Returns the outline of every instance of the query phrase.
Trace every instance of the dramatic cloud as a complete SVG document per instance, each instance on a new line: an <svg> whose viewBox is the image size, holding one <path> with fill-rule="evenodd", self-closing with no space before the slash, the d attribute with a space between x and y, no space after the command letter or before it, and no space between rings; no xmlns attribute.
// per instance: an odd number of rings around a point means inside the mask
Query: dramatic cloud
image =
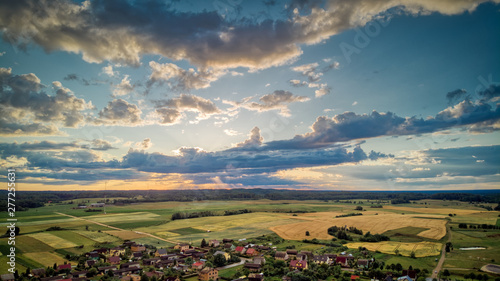
<svg viewBox="0 0 500 281"><path fill-rule="evenodd" d="M5 40L24 49L31 43L40 44L46 51L63 50L69 52L82 54L84 60L91 62L101 62L105 60L132 65L140 65L140 56L146 54L156 54L175 60L187 59L192 64L202 67L226 68L245 67L261 69L284 64L301 55L300 44L315 44L345 30L364 25L390 10L397 10L415 14L427 14L434 12L449 15L472 11L481 3L489 1L485 0L436 1L424 0L403 1L399 0L383 1L362 0L358 1L343 0L339 1L331 1L323 5L292 5L288 19L253 21L249 19L226 20L214 11L203 10L197 13L176 11L162 1L149 1L147 6L139 2L107 1L87 1L80 3L67 0L39 1L20 0L0 2L0 27Z"/></svg>
<svg viewBox="0 0 500 281"><path fill-rule="evenodd" d="M271 149L276 147L289 148L299 148L324 147L335 143L384 136L394 136L430 133L455 127L466 126L476 130L487 127L491 130L500 128L500 107L493 109L491 105L480 102L475 103L467 99L456 105L448 108L440 112L434 117L429 117L425 119L413 117L400 117L391 112L381 113L374 111L370 114L359 115L353 112L347 112L335 116L331 118L323 116L318 117L316 121L312 126L312 132L302 135L297 135L293 139L284 141L275 141L266 144Z"/></svg>
<svg viewBox="0 0 500 281"><path fill-rule="evenodd" d="M93 150L97 150L104 151L112 149L116 149L111 143L105 140L100 139L96 139L92 141L91 140L91 144L90 148Z"/></svg>
<svg viewBox="0 0 500 281"><path fill-rule="evenodd" d="M447 93L446 96L446 97L448 100L449 105L457 104L455 103L458 101L462 101L467 95L467 91L464 89L458 89Z"/></svg>
<svg viewBox="0 0 500 281"><path fill-rule="evenodd" d="M26 135L32 135L57 134L56 126L75 128L84 122L84 115L83 111L93 108L92 104L86 102L82 99L76 98L72 92L68 89L63 87L61 83L56 81L52 83L53 89L56 95L49 95L44 91L47 87L41 83L40 79L34 73L19 75L12 74L11 69L0 68L0 110L1 114L0 121L1 125L0 134L7 135L13 134Z"/></svg>
<svg viewBox="0 0 500 281"><path fill-rule="evenodd" d="M152 70L152 72L146 85L150 87L155 84L160 84L167 83L173 90L180 91L208 88L212 82L216 81L228 72L221 70L215 70L201 69L197 72L193 69L185 70L172 63L160 64L151 60L149 64ZM238 76L240 73L234 72L233 76Z"/></svg>
<svg viewBox="0 0 500 281"><path fill-rule="evenodd" d="M281 115L286 116L290 116L290 111L288 107L289 103L300 102L305 102L311 100L307 97L303 96L297 96L292 93L288 91L281 90L277 90L272 93L265 95L259 98L259 102L250 102L251 98L247 98L240 102L229 101L223 100L224 103L232 105L234 110L241 107L249 110L262 112L272 110L279 110Z"/></svg>
<svg viewBox="0 0 500 281"><path fill-rule="evenodd" d="M115 99L107 103L109 104L99 112L99 118L95 120L96 124L118 125L125 126L135 126L141 124L142 122L141 116L142 112L137 105L131 104L126 101L122 99Z"/></svg>
<svg viewBox="0 0 500 281"><path fill-rule="evenodd" d="M221 113L221 110L211 101L198 96L187 94L182 94L178 97L166 100L161 100L155 101L156 113L163 119L159 122L162 124L174 124L178 122L182 117L183 112L189 111L198 113L197 120L201 120L206 119L213 115Z"/></svg>

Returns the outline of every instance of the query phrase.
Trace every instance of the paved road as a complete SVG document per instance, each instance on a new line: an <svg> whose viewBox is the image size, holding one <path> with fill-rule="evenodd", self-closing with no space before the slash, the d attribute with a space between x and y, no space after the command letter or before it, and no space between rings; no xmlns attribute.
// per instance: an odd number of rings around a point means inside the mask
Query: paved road
<svg viewBox="0 0 500 281"><path fill-rule="evenodd" d="M446 246L444 245L442 249L442 253L439 261L436 267L433 271L431 277L432 278L437 278L438 276L438 274L441 270L445 260L446 250ZM446 227L448 235L449 234L447 242L451 242L452 237L452 233L448 225Z"/></svg>
<svg viewBox="0 0 500 281"><path fill-rule="evenodd" d="M235 267L243 264L247 261L252 261L252 259L240 258L242 260L238 263L236 263L228 265L221 267L215 268L218 270L219 270Z"/></svg>
<svg viewBox="0 0 500 281"><path fill-rule="evenodd" d="M108 225L98 222L83 218L70 215L62 213L56 212L55 213L57 214L73 218L86 221L91 223L106 227L116 230L123 231L130 231L132 230L127 230L112 226ZM149 233L143 232L137 232L135 233L146 235L159 240L175 244L179 243L176 241L171 240L162 238Z"/></svg>

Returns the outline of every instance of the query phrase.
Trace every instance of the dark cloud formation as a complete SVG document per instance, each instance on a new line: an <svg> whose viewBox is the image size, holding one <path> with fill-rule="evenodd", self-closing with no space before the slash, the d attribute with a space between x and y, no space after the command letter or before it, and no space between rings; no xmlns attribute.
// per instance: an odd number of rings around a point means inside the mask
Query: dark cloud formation
<svg viewBox="0 0 500 281"><path fill-rule="evenodd" d="M323 116L317 118L316 122L312 126L312 132L296 136L290 140L270 142L266 144L271 150L278 147L287 148L304 148L325 147L335 143L384 136L396 136L429 133L435 132L456 127L467 126L469 125L471 129L475 129L488 127L492 129L496 128L500 119L500 107L493 108L489 103L475 102L467 99L452 107L449 107L439 113L435 116L426 118L408 117L400 117L391 112L381 113L374 111L370 114L365 114L359 115L353 112L346 112L335 116L331 118Z"/></svg>
<svg viewBox="0 0 500 281"><path fill-rule="evenodd" d="M315 44L347 29L364 25L388 10L395 9L413 14L437 12L448 15L471 11L486 0L435 1L421 0L404 1L398 0L373 0L314 1L322 4L301 3L290 5L288 18L277 20L225 19L215 11L204 11L197 13L176 11L167 2L156 0L148 1L147 5L140 1L99 0L80 2L65 0L36 0L0 1L0 26L4 40L25 49L30 42L41 46L47 51L62 50L74 53L81 53L85 61L92 62L101 62L105 60L136 66L140 64L140 56L144 54L158 54L174 60L186 59L198 67L233 68L237 67L264 68L283 64L299 56L302 52L299 44ZM240 8L236 4L235 11Z"/></svg>
<svg viewBox="0 0 500 281"><path fill-rule="evenodd" d="M74 128L84 123L85 119L84 111L94 107L83 99L78 98L68 89L63 87L61 83L56 81L52 83L52 87L56 95L49 95L45 91L48 87L42 84L39 78L34 73L18 75L13 75L10 68L0 68L0 110L1 114L0 121L0 134L5 135L19 134L20 135L35 135L58 134L57 126Z"/></svg>
<svg viewBox="0 0 500 281"><path fill-rule="evenodd" d="M460 101L464 99L467 95L467 91L464 89L458 89L447 93L446 96L449 105L457 104L455 103L458 101Z"/></svg>

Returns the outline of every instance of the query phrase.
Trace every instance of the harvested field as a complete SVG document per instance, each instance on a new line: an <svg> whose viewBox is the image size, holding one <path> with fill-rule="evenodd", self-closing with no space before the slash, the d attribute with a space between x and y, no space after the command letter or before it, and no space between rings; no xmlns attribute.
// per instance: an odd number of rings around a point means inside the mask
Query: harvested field
<svg viewBox="0 0 500 281"><path fill-rule="evenodd" d="M30 237L26 235L21 235L17 237L16 238L16 245L21 251L25 253L28 252L46 252L54 250L55 249L46 244L32 237Z"/></svg>
<svg viewBox="0 0 500 281"><path fill-rule="evenodd" d="M427 229L417 234L419 236L437 240L443 237L446 233L446 220L435 219L417 218L410 215L405 215L386 213L348 217L336 218L337 213L329 212L323 212L312 214L300 215L295 218L308 220L308 221L272 227L269 228L285 239L298 240L315 238L320 239L328 239L332 237L327 234L327 229L332 226L353 226L366 232L377 233L383 233L387 231L404 227L408 227L417 225L422 228ZM305 231L309 231L310 236L305 235Z"/></svg>
<svg viewBox="0 0 500 281"><path fill-rule="evenodd" d="M127 240L145 237L148 235L137 233L134 231L127 231L113 230L111 231L103 231L106 233L117 237L123 240Z"/></svg>
<svg viewBox="0 0 500 281"><path fill-rule="evenodd" d="M25 256L43 265L44 266L52 266L55 262L59 265L63 264L66 260L60 256L56 254L49 252L34 252L32 253L24 253Z"/></svg>
<svg viewBox="0 0 500 281"><path fill-rule="evenodd" d="M400 255L406 256L410 256L411 252L415 252L415 257L423 257L439 255L441 252L442 246L440 243L430 242L403 243L399 242L389 241L384 241L382 242L372 243L360 242L352 243L348 243L346 246L350 248L355 248L364 247L371 251L379 251L383 253L390 254L394 254L397 249Z"/></svg>
<svg viewBox="0 0 500 281"><path fill-rule="evenodd" d="M382 207L384 208L383 209L393 210L397 210L401 211L418 213L429 214L441 214L446 215L450 214L465 215L482 212L481 211L466 209L441 208L434 208L412 207L406 207L398 206L386 205Z"/></svg>
<svg viewBox="0 0 500 281"><path fill-rule="evenodd" d="M58 249L68 248L78 246L78 245L70 241L68 241L64 239L49 233L37 233L33 234L28 234L27 236L34 238L40 241L41 242L46 244L53 248Z"/></svg>

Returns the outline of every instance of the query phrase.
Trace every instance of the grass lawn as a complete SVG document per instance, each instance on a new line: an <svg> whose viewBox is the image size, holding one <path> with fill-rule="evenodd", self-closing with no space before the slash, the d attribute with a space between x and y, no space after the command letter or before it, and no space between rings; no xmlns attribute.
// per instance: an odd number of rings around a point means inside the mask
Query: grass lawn
<svg viewBox="0 0 500 281"><path fill-rule="evenodd" d="M243 265L242 265L235 267L227 269L226 269L219 271L219 277L221 277L232 278L235 273L239 270L243 268Z"/></svg>

